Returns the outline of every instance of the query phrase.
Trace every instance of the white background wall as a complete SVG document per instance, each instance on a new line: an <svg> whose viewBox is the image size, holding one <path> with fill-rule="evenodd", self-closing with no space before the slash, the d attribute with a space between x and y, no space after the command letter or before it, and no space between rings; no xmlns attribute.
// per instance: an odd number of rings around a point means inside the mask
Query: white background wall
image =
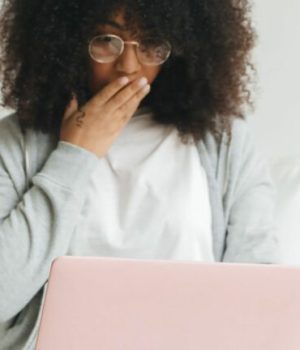
<svg viewBox="0 0 300 350"><path fill-rule="evenodd" d="M255 22L260 38L255 54L255 59L257 63L259 82L259 89L257 93L257 106L256 111L251 117L252 124L259 146L267 156L271 157L275 156L300 155L300 108L299 104L300 98L300 0L255 0L254 14Z"/></svg>
<svg viewBox="0 0 300 350"><path fill-rule="evenodd" d="M258 45L254 55L258 70L259 83L256 95L256 112L249 116L259 147L266 156L271 157L300 154L300 90L299 86L300 74L300 0L255 0L254 13L254 21L260 37ZM0 110L0 117L6 114L6 110Z"/></svg>

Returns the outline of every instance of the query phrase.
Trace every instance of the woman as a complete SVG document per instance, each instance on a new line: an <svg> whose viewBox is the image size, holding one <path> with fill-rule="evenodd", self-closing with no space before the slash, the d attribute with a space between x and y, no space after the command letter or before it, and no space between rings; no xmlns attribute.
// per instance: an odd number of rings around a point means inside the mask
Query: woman
<svg viewBox="0 0 300 350"><path fill-rule="evenodd" d="M248 84L254 69L248 57L256 39L249 17L251 8L246 1L220 0L184 1L137 1L129 0L103 1L59 0L18 2L11 0L4 3L1 28L3 49L1 59L3 82L2 94L5 106L14 108L17 112L0 121L0 193L2 199L0 205L0 329L1 349L34 349L42 301L51 263L55 257L63 255L83 255L116 256L146 259L181 259L185 260L271 263L276 261L276 243L273 232L273 190L267 171L255 151L244 120L244 106L252 103Z"/></svg>

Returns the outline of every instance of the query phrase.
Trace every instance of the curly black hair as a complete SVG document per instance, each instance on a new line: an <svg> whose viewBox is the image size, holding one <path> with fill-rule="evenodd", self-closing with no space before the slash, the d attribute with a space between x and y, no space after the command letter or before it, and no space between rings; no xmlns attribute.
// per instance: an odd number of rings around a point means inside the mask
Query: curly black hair
<svg viewBox="0 0 300 350"><path fill-rule="evenodd" d="M132 30L138 27L141 32L163 37L171 43L173 50L169 59L163 66L158 76L152 85L151 93L145 99L154 111L154 119L160 123L175 125L183 139L188 135L192 135L196 140L200 140L208 130L217 136L224 130L230 132L231 123L234 118L244 118L245 107L253 106L251 83L255 72L250 53L256 42L256 33L251 22L251 4L244 0L64 0L4 0L1 14L0 37L2 48L0 54L0 72L2 80L2 106L14 109L19 117L20 124L25 128L29 127L58 136L62 117L73 92L77 95L80 106L91 97L88 86L87 47L89 38L98 24L112 17L118 9L124 10L125 21Z"/></svg>

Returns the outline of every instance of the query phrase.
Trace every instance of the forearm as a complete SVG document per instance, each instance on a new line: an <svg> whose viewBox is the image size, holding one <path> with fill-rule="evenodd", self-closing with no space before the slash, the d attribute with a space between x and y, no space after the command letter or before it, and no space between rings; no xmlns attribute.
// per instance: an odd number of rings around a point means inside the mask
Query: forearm
<svg viewBox="0 0 300 350"><path fill-rule="evenodd" d="M52 260L57 256L65 255L80 213L83 194L87 185L90 173L98 160L95 156L64 144L59 146L49 157L42 170L32 178L32 186L23 196L19 203L1 220L0 227L0 320L6 320L12 317L26 305L47 280Z"/></svg>

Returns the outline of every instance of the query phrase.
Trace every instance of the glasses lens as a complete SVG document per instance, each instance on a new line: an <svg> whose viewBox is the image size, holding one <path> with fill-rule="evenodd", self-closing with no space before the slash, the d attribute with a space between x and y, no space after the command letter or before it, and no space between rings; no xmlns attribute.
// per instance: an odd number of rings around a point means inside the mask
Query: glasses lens
<svg viewBox="0 0 300 350"><path fill-rule="evenodd" d="M120 55L122 48L122 41L117 37L110 35L102 35L94 37L90 43L89 49L91 57L98 62L104 63L113 61Z"/></svg>
<svg viewBox="0 0 300 350"><path fill-rule="evenodd" d="M146 39L141 42L139 46L138 51L139 58L143 64L148 65L157 65L161 64L167 60L171 52L171 45L166 41L161 40L157 39Z"/></svg>

